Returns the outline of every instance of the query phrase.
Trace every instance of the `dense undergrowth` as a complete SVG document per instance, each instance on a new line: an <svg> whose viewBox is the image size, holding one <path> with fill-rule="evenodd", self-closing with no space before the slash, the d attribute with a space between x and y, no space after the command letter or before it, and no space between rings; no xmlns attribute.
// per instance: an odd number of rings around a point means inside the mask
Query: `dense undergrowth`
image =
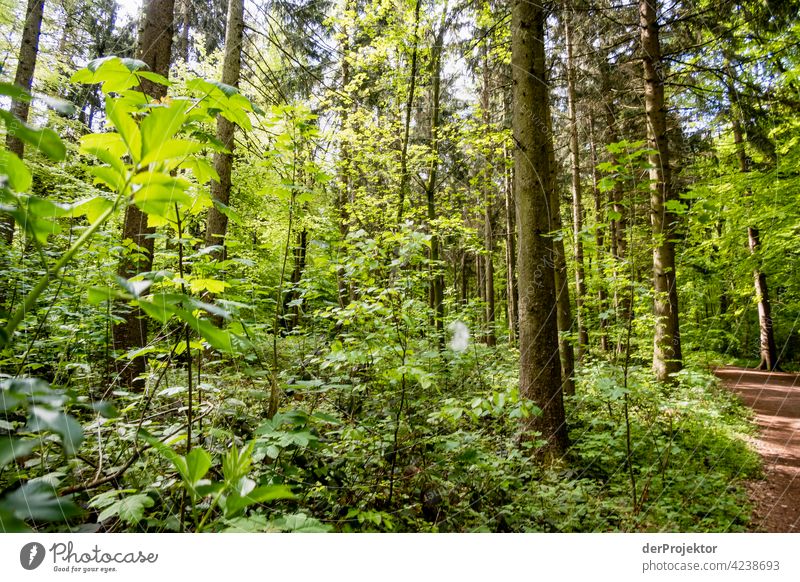
<svg viewBox="0 0 800 582"><path fill-rule="evenodd" d="M402 369L360 365L340 345L308 353L307 338L288 337L285 349L305 365L283 371L287 397L279 413L266 422L267 393L252 374L230 372L222 363L210 363L201 377L203 397L193 451L184 457L186 377L177 369L153 378L149 395L115 392L116 414L101 407L98 415L83 396L60 395L33 381L4 381L5 407L10 393L25 392L40 405L64 406L85 428L79 447L56 428L66 451L51 437L27 436L33 450L10 465L4 449L2 485L6 492L22 481L31 495L41 483L66 493L77 488L70 501L53 502L46 513L26 516L13 493L2 498L4 529L15 528L8 514L25 517L40 531L403 531L745 531L750 513L741 482L758 474L758 460L743 439L750 429L744 409L705 372L684 371L677 386L667 390L653 382L648 371L632 366L624 389L623 368L604 362L587 363L580 375L575 396L568 400L571 446L564 460L546 468L536 463L518 438L519 416L529 413L516 394L515 350L471 345L468 351L430 355L426 366L409 371L403 396ZM21 418L3 426L6 431L26 432ZM67 521L46 526L42 520ZM406 400L398 422L400 399Z"/></svg>

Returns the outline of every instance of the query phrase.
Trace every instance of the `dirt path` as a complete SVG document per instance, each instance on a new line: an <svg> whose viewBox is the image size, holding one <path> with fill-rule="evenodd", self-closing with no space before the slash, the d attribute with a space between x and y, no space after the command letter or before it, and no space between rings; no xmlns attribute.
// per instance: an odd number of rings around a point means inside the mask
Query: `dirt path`
<svg viewBox="0 0 800 582"><path fill-rule="evenodd" d="M743 402L755 410L755 418L760 430L754 441L756 448L763 458L766 479L751 482L748 489L755 507L753 515L753 530L771 532L800 532L800 374L772 373L750 369L726 367L716 370L715 374L728 386L741 397Z"/></svg>

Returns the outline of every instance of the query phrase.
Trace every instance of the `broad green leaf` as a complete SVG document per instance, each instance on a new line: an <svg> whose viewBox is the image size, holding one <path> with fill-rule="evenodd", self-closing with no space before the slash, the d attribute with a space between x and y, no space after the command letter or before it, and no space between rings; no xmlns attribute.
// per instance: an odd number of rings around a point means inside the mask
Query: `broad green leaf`
<svg viewBox="0 0 800 582"><path fill-rule="evenodd" d="M212 180L219 182L219 175L211 164L202 158L191 158L182 162L179 167L187 169L191 171L198 182L202 184Z"/></svg>
<svg viewBox="0 0 800 582"><path fill-rule="evenodd" d="M57 498L54 486L42 480L34 480L26 483L1 499L0 500L0 510L4 510L20 520L31 520L51 522L56 521L62 521L82 513L71 499L65 497Z"/></svg>
<svg viewBox="0 0 800 582"><path fill-rule="evenodd" d="M89 173L95 177L94 183L104 185L109 188L112 192L121 193L125 187L125 177L119 173L116 169L110 166L90 166L88 169Z"/></svg>
<svg viewBox="0 0 800 582"><path fill-rule="evenodd" d="M187 471L186 478L189 483L196 485L206 474L210 468L212 463L212 459L208 452L201 448L195 448L185 456Z"/></svg>
<svg viewBox="0 0 800 582"><path fill-rule="evenodd" d="M145 509L154 506L154 501L148 494L137 494L122 498L113 503L97 516L100 523L113 516L119 516L120 520L128 524L133 525L138 524L143 518Z"/></svg>
<svg viewBox="0 0 800 582"><path fill-rule="evenodd" d="M22 439L10 436L0 436L0 469L15 459L29 455L41 442L37 439Z"/></svg>
<svg viewBox="0 0 800 582"><path fill-rule="evenodd" d="M141 187L134 192L133 198L136 205L146 213L166 217L171 216L170 212L174 211L175 205L184 206L192 201L186 191L190 183L159 172L143 172L136 175L132 181Z"/></svg>
<svg viewBox="0 0 800 582"><path fill-rule="evenodd" d="M330 531L332 528L316 519L309 517L303 513L286 515L271 522L274 527L283 531L299 533L321 533Z"/></svg>
<svg viewBox="0 0 800 582"><path fill-rule="evenodd" d="M31 188L32 182L32 177L30 172L26 166L13 152L3 149L0 152L0 177L5 176L7 182L11 189L17 192L26 192Z"/></svg>
<svg viewBox="0 0 800 582"><path fill-rule="evenodd" d="M31 414L28 423L28 429L35 432L46 431L51 431L59 435L63 447L66 453L70 455L75 454L79 447L83 439L83 430L80 424L71 416L59 410L54 410L40 406L33 406L29 409Z"/></svg>
<svg viewBox="0 0 800 582"><path fill-rule="evenodd" d="M127 104L118 99L107 99L106 114L108 119L120 135L134 162L138 163L141 158L142 142L142 138L140 130L136 123L131 116L132 108Z"/></svg>
<svg viewBox="0 0 800 582"><path fill-rule="evenodd" d="M125 168L121 159L127 154L128 150L126 143L120 133L112 132L106 133L96 133L83 136L80 141L80 151L94 156L113 167L121 174L124 173Z"/></svg>
<svg viewBox="0 0 800 582"><path fill-rule="evenodd" d="M213 325L210 321L198 318L186 310L182 309L176 309L175 314L188 324L191 329L200 335L214 348L224 352L230 353L234 352L230 333Z"/></svg>
<svg viewBox="0 0 800 582"><path fill-rule="evenodd" d="M5 122L7 133L35 147L52 160L57 161L62 161L66 156L66 147L56 133L49 128L37 129L19 120L9 112L0 108L0 117Z"/></svg>
<svg viewBox="0 0 800 582"><path fill-rule="evenodd" d="M90 84L102 83L102 91L107 94L114 92L118 93L141 83L134 72L147 66L143 61L132 59L122 59L112 56L99 58L89 62L86 68L80 70L71 77L71 82Z"/></svg>
<svg viewBox="0 0 800 582"><path fill-rule="evenodd" d="M225 289L230 286L227 282L219 280L206 278L192 278L189 282L191 293L200 293L204 291L207 291L213 294L218 294L224 292Z"/></svg>
<svg viewBox="0 0 800 582"><path fill-rule="evenodd" d="M89 223L94 223L105 212L113 205L113 202L101 196L97 196L75 203L72 208L71 217L85 215Z"/></svg>
<svg viewBox="0 0 800 582"><path fill-rule="evenodd" d="M198 142L180 139L172 139L155 145L153 148L145 149L145 153L141 163L143 165L178 158L184 158L200 151L204 148L204 145Z"/></svg>
<svg viewBox="0 0 800 582"><path fill-rule="evenodd" d="M237 493L233 493L226 498L225 503L225 510L226 516L233 516L248 506L255 504L282 499L294 499L295 495L291 491L289 487L285 485L268 485L256 488L251 491L245 496L241 496Z"/></svg>
<svg viewBox="0 0 800 582"><path fill-rule="evenodd" d="M136 73L138 77L143 78L155 83L165 86L172 86L172 83L168 79L161 75L150 71L137 70Z"/></svg>
<svg viewBox="0 0 800 582"><path fill-rule="evenodd" d="M30 101L31 97L29 92L18 86L11 83L4 82L0 82L0 95L11 97L13 100L20 101Z"/></svg>
<svg viewBox="0 0 800 582"><path fill-rule="evenodd" d="M159 159L159 151L167 142L171 140L180 129L186 120L185 110L188 105L183 101L173 101L169 107L153 107L141 123L142 149L142 164L146 165Z"/></svg>

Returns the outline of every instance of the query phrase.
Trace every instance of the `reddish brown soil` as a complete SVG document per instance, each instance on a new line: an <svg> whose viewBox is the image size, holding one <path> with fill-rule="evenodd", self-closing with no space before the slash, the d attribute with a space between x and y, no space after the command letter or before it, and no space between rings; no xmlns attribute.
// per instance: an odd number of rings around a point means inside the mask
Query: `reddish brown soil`
<svg viewBox="0 0 800 582"><path fill-rule="evenodd" d="M754 410L754 418L759 428L759 433L754 440L754 445L762 457L765 479L748 483L748 490L754 509L752 520L752 531L773 532L800 532L800 375L727 367L716 370L715 374L729 387L742 398L743 402Z"/></svg>

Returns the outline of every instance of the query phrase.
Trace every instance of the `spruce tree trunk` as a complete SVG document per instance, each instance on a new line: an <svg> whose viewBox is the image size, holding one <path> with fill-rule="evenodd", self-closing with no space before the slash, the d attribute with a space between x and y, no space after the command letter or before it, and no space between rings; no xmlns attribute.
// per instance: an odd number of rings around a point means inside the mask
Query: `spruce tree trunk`
<svg viewBox="0 0 800 582"><path fill-rule="evenodd" d="M495 300L493 255L494 251L494 239L492 219L492 198L491 187L494 181L490 179L492 170L491 153L484 162L488 176L484 176L483 185L484 226L483 230L484 238L484 248L486 252L484 265L485 269L484 273L485 295L486 299L485 306L485 314L487 327L486 344L490 346L496 346L495 321ZM490 77L488 43L488 38L483 44L483 60L481 105L484 125L486 134L489 135L491 126L490 111L491 104L490 99ZM486 37L485 33L480 35Z"/></svg>
<svg viewBox="0 0 800 582"><path fill-rule="evenodd" d="M39 40L44 7L44 0L28 0L24 27L18 57L18 61L14 79L14 84L28 91L31 90L38 54ZM14 221L11 215L4 213L0 218L0 235L6 246L12 246L14 233ZM13 100L11 106L11 113L20 120L27 123L29 112L29 101L21 100ZM24 142L7 132L6 139L6 148L22 160L24 153ZM5 302L5 290L0 293L0 306Z"/></svg>
<svg viewBox="0 0 800 582"><path fill-rule="evenodd" d="M513 132L516 147L514 153L516 210L519 231L518 252L520 311L520 395L533 401L543 412L522 420L526 438L534 438L538 432L548 442L538 453L547 460L563 455L568 443L558 356L558 330L553 314L556 304L556 292L552 258L553 251L548 205L550 173L548 154L547 120L549 116L544 51L544 28L545 16L541 0L514 0L512 6L512 67L514 99Z"/></svg>
<svg viewBox="0 0 800 582"><path fill-rule="evenodd" d="M585 350L588 345L588 334L584 321L583 306L586 293L583 244L582 239L583 218L580 170L578 123L577 118L577 104L576 77L574 57L574 42L571 19L573 14L565 10L564 18L567 46L567 88L570 129L570 148L572 189L573 235L575 257L576 265L575 269L576 291L575 297L576 303L576 322L578 330L577 360L581 361Z"/></svg>
<svg viewBox="0 0 800 582"><path fill-rule="evenodd" d="M430 260L431 278L429 290L429 301L433 314L434 328L441 339L439 344L443 347L443 338L444 304L443 300L444 288L444 277L439 263L441 252L441 240L439 236L434 230L434 223L437 217L435 197L438 188L439 144L439 130L441 113L440 109L441 93L441 59L445 30L446 10L442 15L439 30L436 35L431 53L430 73L431 77L431 116L429 138L430 148L433 156L429 169L429 176L425 186L427 213L428 222L431 233Z"/></svg>
<svg viewBox="0 0 800 582"><path fill-rule="evenodd" d="M410 137L410 127L414 101L418 63L419 26L420 20L421 0L416 0L415 9L410 70L409 90L405 106L405 115L403 136L401 145L399 202L397 216L398 224L402 221L405 203L408 196L409 183L408 162L408 148Z"/></svg>
<svg viewBox="0 0 800 582"><path fill-rule="evenodd" d="M748 246L751 254L756 262L756 266L753 272L755 292L758 303L759 327L760 361L758 368L762 370L779 370L779 364L774 332L766 274L762 270L760 264L760 236L759 229L754 226L747 226ZM732 119L734 138L740 171L744 173L749 171L749 165L744 146L743 133L738 118L734 115ZM729 87L730 96L735 100L735 96ZM752 195L748 191L748 196Z"/></svg>
<svg viewBox="0 0 800 582"><path fill-rule="evenodd" d="M137 58L145 62L151 71L167 77L169 72L172 45L174 0L150 0L144 4L144 17L137 50ZM121 258L117 273L121 278L128 279L140 273L152 270L154 243L152 236L156 229L147 226L147 215L132 203L126 209L121 240L133 242L141 251L135 255ZM134 348L142 348L147 344L148 322L139 308L131 308L119 315L124 319L113 327L113 346L121 355ZM136 379L145 372L145 357L138 357L126 364L118 361L117 368L121 384L131 387L142 388L144 383ZM142 90L153 99L163 98L168 93L165 86L143 79L141 83Z"/></svg>
<svg viewBox="0 0 800 582"><path fill-rule="evenodd" d="M238 87L240 75L244 25L244 0L229 0L224 59L223 63L222 82L233 87ZM220 178L219 182L211 181L211 196L215 202L227 206L230 200L232 167L233 159L235 125L220 114L217 118L217 138L227 149L229 153L214 153L214 167ZM217 259L225 259L224 243L227 232L228 216L220 211L215 204L209 210L205 238L205 246L222 245L221 249L215 251L211 255Z"/></svg>
<svg viewBox="0 0 800 582"><path fill-rule="evenodd" d="M513 189L512 185L513 177L510 169L504 169L504 188L506 231L506 254L507 276L507 291L509 330L509 342L512 346L516 343L518 332L518 299L516 273L516 249ZM504 148L504 168L507 154Z"/></svg>
<svg viewBox="0 0 800 582"><path fill-rule="evenodd" d="M593 112L590 116L590 145L592 169L595 221L596 268L598 277L598 308L601 313L606 313L608 298L605 277L605 268L603 258L605 247L605 216L603 212L602 195L599 187L598 164L595 135L595 121ZM606 353L609 349L606 317L599 317L600 335L600 349Z"/></svg>
<svg viewBox="0 0 800 582"><path fill-rule="evenodd" d="M682 369L682 358L679 327L678 301L676 281L674 239L676 216L668 210L667 203L674 199L667 134L667 121L664 93L663 64L661 56L656 9L657 0L639 0L640 29L645 88L644 92L649 146L652 152L649 156L651 191L651 222L653 237L653 276L655 296L654 301L655 323L653 369L658 380L664 382L670 380L670 375Z"/></svg>
<svg viewBox="0 0 800 582"><path fill-rule="evenodd" d="M574 375L575 371L575 360L574 347L568 337L572 331L574 321L572 315L568 279L568 273L563 238L563 225L561 216L560 201L555 173L556 169L556 164L552 130L552 119L547 99L548 113L545 121L547 134L547 151L549 171L548 190L551 235L556 234L553 243L552 266L554 270L554 277L556 293L556 314L562 385L565 394L570 395L575 393Z"/></svg>

